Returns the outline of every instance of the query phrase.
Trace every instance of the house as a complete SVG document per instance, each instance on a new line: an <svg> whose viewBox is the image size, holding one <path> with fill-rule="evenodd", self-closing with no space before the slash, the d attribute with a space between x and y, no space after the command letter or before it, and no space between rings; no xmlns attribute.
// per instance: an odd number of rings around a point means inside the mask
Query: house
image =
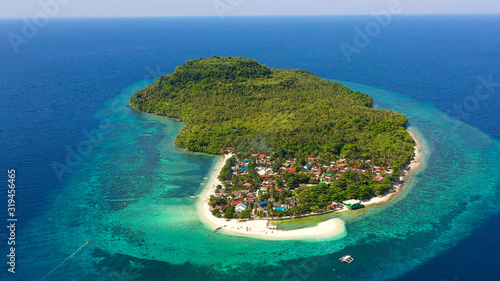
<svg viewBox="0 0 500 281"><path fill-rule="evenodd" d="M249 183L246 183L242 185L245 187L249 187L253 184Z"/></svg>
<svg viewBox="0 0 500 281"><path fill-rule="evenodd" d="M355 199L351 199L349 200L343 201L343 204L347 206L348 208L352 209L352 210L361 208L362 207L361 202L361 200Z"/></svg>
<svg viewBox="0 0 500 281"><path fill-rule="evenodd" d="M259 202L258 205L261 206L266 206L267 205L267 201L261 201L263 202Z"/></svg>
<svg viewBox="0 0 500 281"><path fill-rule="evenodd" d="M246 210L247 209L247 205L246 205L243 203L238 203L240 204L236 205L235 210L236 212L240 213Z"/></svg>
<svg viewBox="0 0 500 281"><path fill-rule="evenodd" d="M231 205L232 204L233 205L237 205L243 202L239 201L232 201Z"/></svg>
<svg viewBox="0 0 500 281"><path fill-rule="evenodd" d="M234 148L232 147L227 147L226 150L234 150Z"/></svg>
<svg viewBox="0 0 500 281"><path fill-rule="evenodd" d="M292 172L296 172L296 169L294 168L287 168L288 171Z"/></svg>
<svg viewBox="0 0 500 281"><path fill-rule="evenodd" d="M243 196L243 194L248 194L249 190L236 190L238 191L234 191L233 194L238 197L241 196Z"/></svg>
<svg viewBox="0 0 500 281"><path fill-rule="evenodd" d="M343 205L339 203L333 202L331 203L333 204L328 205L334 208L342 209L343 207Z"/></svg>
<svg viewBox="0 0 500 281"><path fill-rule="evenodd" d="M258 156L259 159L263 159L267 156L264 154L262 154Z"/></svg>
<svg viewBox="0 0 500 281"><path fill-rule="evenodd" d="M264 174L266 175L261 175L261 177L265 178L269 178L269 175Z"/></svg>
<svg viewBox="0 0 500 281"><path fill-rule="evenodd" d="M272 208L278 211L286 211L286 207L284 206L280 206L278 207L274 207Z"/></svg>

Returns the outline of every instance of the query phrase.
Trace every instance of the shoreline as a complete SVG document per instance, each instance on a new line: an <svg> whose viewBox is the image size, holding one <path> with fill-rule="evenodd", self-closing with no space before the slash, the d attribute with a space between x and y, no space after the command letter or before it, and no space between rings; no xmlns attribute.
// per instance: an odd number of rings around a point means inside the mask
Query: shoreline
<svg viewBox="0 0 500 281"><path fill-rule="evenodd" d="M234 219L228 220L221 218L217 218L210 212L208 203L210 196L215 193L216 186L222 183L217 178L226 161L234 154L225 154L221 160L217 163L218 167L210 174L208 182L202 193L198 202L197 207L202 222L212 228L221 226L224 234L248 237L256 239L273 240L315 240L340 239L346 235L345 222L338 218L335 218L324 221L315 226L293 230L282 230L268 229L267 227L272 219L258 220L238 221ZM415 157L410 163L405 166L403 171L400 176L402 184L395 184L392 191L383 196L378 196L362 202L364 206L382 204L387 202L401 192L402 187L410 177L412 173L420 168L422 163L422 151L423 147L421 142L417 137L415 132L411 130L407 130L415 142ZM339 211L345 211L345 208Z"/></svg>
<svg viewBox="0 0 500 281"><path fill-rule="evenodd" d="M406 130L415 141L414 152L415 150L415 156L404 168L400 175L400 182L404 183L396 184L394 185L391 191L384 195L371 198L370 200L362 201L362 205L366 206L375 205L386 203L396 196L402 191L403 187L410 178L411 180L412 173L419 170L422 164L422 156L423 146L421 141L416 135L415 131L408 129Z"/></svg>

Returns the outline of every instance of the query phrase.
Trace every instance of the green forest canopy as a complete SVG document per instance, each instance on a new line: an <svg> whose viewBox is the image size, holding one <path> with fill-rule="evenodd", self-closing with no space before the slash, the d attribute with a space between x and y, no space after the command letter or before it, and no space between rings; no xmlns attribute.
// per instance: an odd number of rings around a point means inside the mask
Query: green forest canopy
<svg viewBox="0 0 500 281"><path fill-rule="evenodd" d="M353 91L339 83L325 80L305 70L269 68L252 59L227 57L214 57L209 59L203 58L189 61L175 69L174 73L160 77L153 83L131 97L130 102L133 107L141 111L180 118L187 124L176 140L176 144L192 151L220 154L229 146L234 147L238 152L271 154L283 158L325 156L372 160L372 164L384 165L399 168L410 161L414 154L413 149L414 141L405 129L408 120L404 115L390 110L377 110L372 107L373 100L368 95Z"/></svg>

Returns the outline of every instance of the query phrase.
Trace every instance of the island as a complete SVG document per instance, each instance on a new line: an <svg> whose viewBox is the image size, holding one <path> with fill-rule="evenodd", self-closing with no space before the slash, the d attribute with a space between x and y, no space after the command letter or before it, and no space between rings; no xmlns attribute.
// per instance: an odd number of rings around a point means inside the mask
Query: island
<svg viewBox="0 0 500 281"><path fill-rule="evenodd" d="M389 110L373 109L373 99L365 94L353 91L339 83L323 79L306 70L270 68L251 58L216 57L191 60L176 68L172 74L162 76L130 98L130 106L136 110L180 119L187 125L175 139L175 144L190 151L226 156L211 184L205 191L201 208L207 219L216 225L217 230L227 229L240 234L251 233L279 237L311 236L299 231L279 231L269 224L269 219L291 219L362 207L361 200L381 201L374 198L393 192L398 188L412 160L417 161L418 152L416 140L406 129L408 119L402 114ZM337 221L332 228L331 220L316 226L315 235L328 235L343 230L343 224Z"/></svg>

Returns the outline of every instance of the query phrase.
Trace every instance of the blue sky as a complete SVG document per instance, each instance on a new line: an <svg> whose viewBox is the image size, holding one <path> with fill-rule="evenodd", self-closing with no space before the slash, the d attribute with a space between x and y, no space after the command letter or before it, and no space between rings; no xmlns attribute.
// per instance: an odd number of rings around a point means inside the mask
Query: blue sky
<svg viewBox="0 0 500 281"><path fill-rule="evenodd" d="M500 13L500 0L350 0L217 0L123 0L21 0L17 1L9 0L0 0L0 17L5 18L33 17L37 12L44 11L43 3L48 3L45 8L49 7L49 11L53 12L51 17L137 17L160 16L219 16L270 15L327 15L350 14L368 14L374 11L380 11L397 2L403 7L402 14L429 14Z"/></svg>

